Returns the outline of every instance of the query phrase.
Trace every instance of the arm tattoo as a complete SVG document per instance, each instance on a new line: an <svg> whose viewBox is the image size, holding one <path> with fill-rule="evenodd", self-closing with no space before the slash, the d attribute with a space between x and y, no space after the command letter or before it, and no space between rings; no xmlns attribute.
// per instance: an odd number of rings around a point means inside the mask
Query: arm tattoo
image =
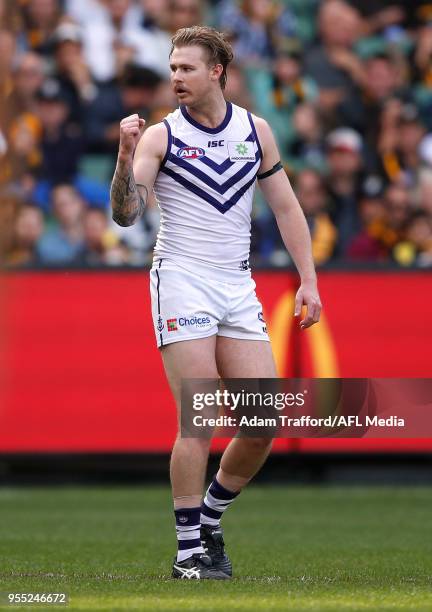
<svg viewBox="0 0 432 612"><path fill-rule="evenodd" d="M148 190L146 186L141 184L136 184L133 173L132 163L124 164L118 162L111 186L110 197L114 221L121 226L131 226L143 212L147 203L148 194Z"/></svg>

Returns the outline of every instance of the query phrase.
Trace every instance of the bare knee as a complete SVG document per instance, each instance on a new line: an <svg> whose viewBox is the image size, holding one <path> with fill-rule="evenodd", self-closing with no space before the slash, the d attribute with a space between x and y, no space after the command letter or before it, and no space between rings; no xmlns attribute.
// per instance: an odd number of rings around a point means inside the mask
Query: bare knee
<svg viewBox="0 0 432 612"><path fill-rule="evenodd" d="M178 449L179 446L191 452L191 458L195 452L202 453L208 453L210 448L211 443L211 439L203 438L191 438L181 437L181 433L178 433L175 441L175 445Z"/></svg>
<svg viewBox="0 0 432 612"><path fill-rule="evenodd" d="M240 440L244 446L248 448L248 452L257 453L262 453L270 450L273 442L273 438L269 437L246 437L244 438L238 438L239 442Z"/></svg>

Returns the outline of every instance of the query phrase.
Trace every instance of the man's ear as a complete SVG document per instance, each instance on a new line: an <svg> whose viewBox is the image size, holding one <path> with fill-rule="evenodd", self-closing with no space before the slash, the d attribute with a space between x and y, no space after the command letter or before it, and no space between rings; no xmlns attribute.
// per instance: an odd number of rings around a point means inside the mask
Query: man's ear
<svg viewBox="0 0 432 612"><path fill-rule="evenodd" d="M211 80L219 80L223 72L223 68L222 64L215 64L211 69L210 74Z"/></svg>

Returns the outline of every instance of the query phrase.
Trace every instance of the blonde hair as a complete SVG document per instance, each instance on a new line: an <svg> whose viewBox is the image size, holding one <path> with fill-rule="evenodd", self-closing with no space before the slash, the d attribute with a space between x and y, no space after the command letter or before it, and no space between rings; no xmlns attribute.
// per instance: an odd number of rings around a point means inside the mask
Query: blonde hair
<svg viewBox="0 0 432 612"><path fill-rule="evenodd" d="M222 89L224 89L227 81L227 67L233 58L233 53L231 45L226 39L224 34L210 27L204 26L194 26L192 27L179 29L172 39L172 47L170 53L170 57L175 47L190 46L196 45L202 47L207 51L209 58L209 63L221 64L223 68L219 81Z"/></svg>

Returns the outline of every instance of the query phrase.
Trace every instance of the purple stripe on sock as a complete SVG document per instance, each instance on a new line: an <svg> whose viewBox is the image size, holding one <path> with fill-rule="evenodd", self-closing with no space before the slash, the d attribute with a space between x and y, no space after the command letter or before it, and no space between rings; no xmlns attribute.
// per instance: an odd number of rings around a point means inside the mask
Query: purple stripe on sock
<svg viewBox="0 0 432 612"><path fill-rule="evenodd" d="M185 550L200 547L201 545L201 541L198 537L198 539L188 540L179 540L178 543L178 549L181 550Z"/></svg>
<svg viewBox="0 0 432 612"><path fill-rule="evenodd" d="M220 519L223 513L224 512L217 511L213 509L209 508L205 502L203 502L201 509L201 513L204 515L214 519Z"/></svg>
<svg viewBox="0 0 432 612"><path fill-rule="evenodd" d="M239 492L234 492L230 491L224 488L217 480L215 476L209 488L209 493L214 497L218 499L225 500L231 500L238 496Z"/></svg>

